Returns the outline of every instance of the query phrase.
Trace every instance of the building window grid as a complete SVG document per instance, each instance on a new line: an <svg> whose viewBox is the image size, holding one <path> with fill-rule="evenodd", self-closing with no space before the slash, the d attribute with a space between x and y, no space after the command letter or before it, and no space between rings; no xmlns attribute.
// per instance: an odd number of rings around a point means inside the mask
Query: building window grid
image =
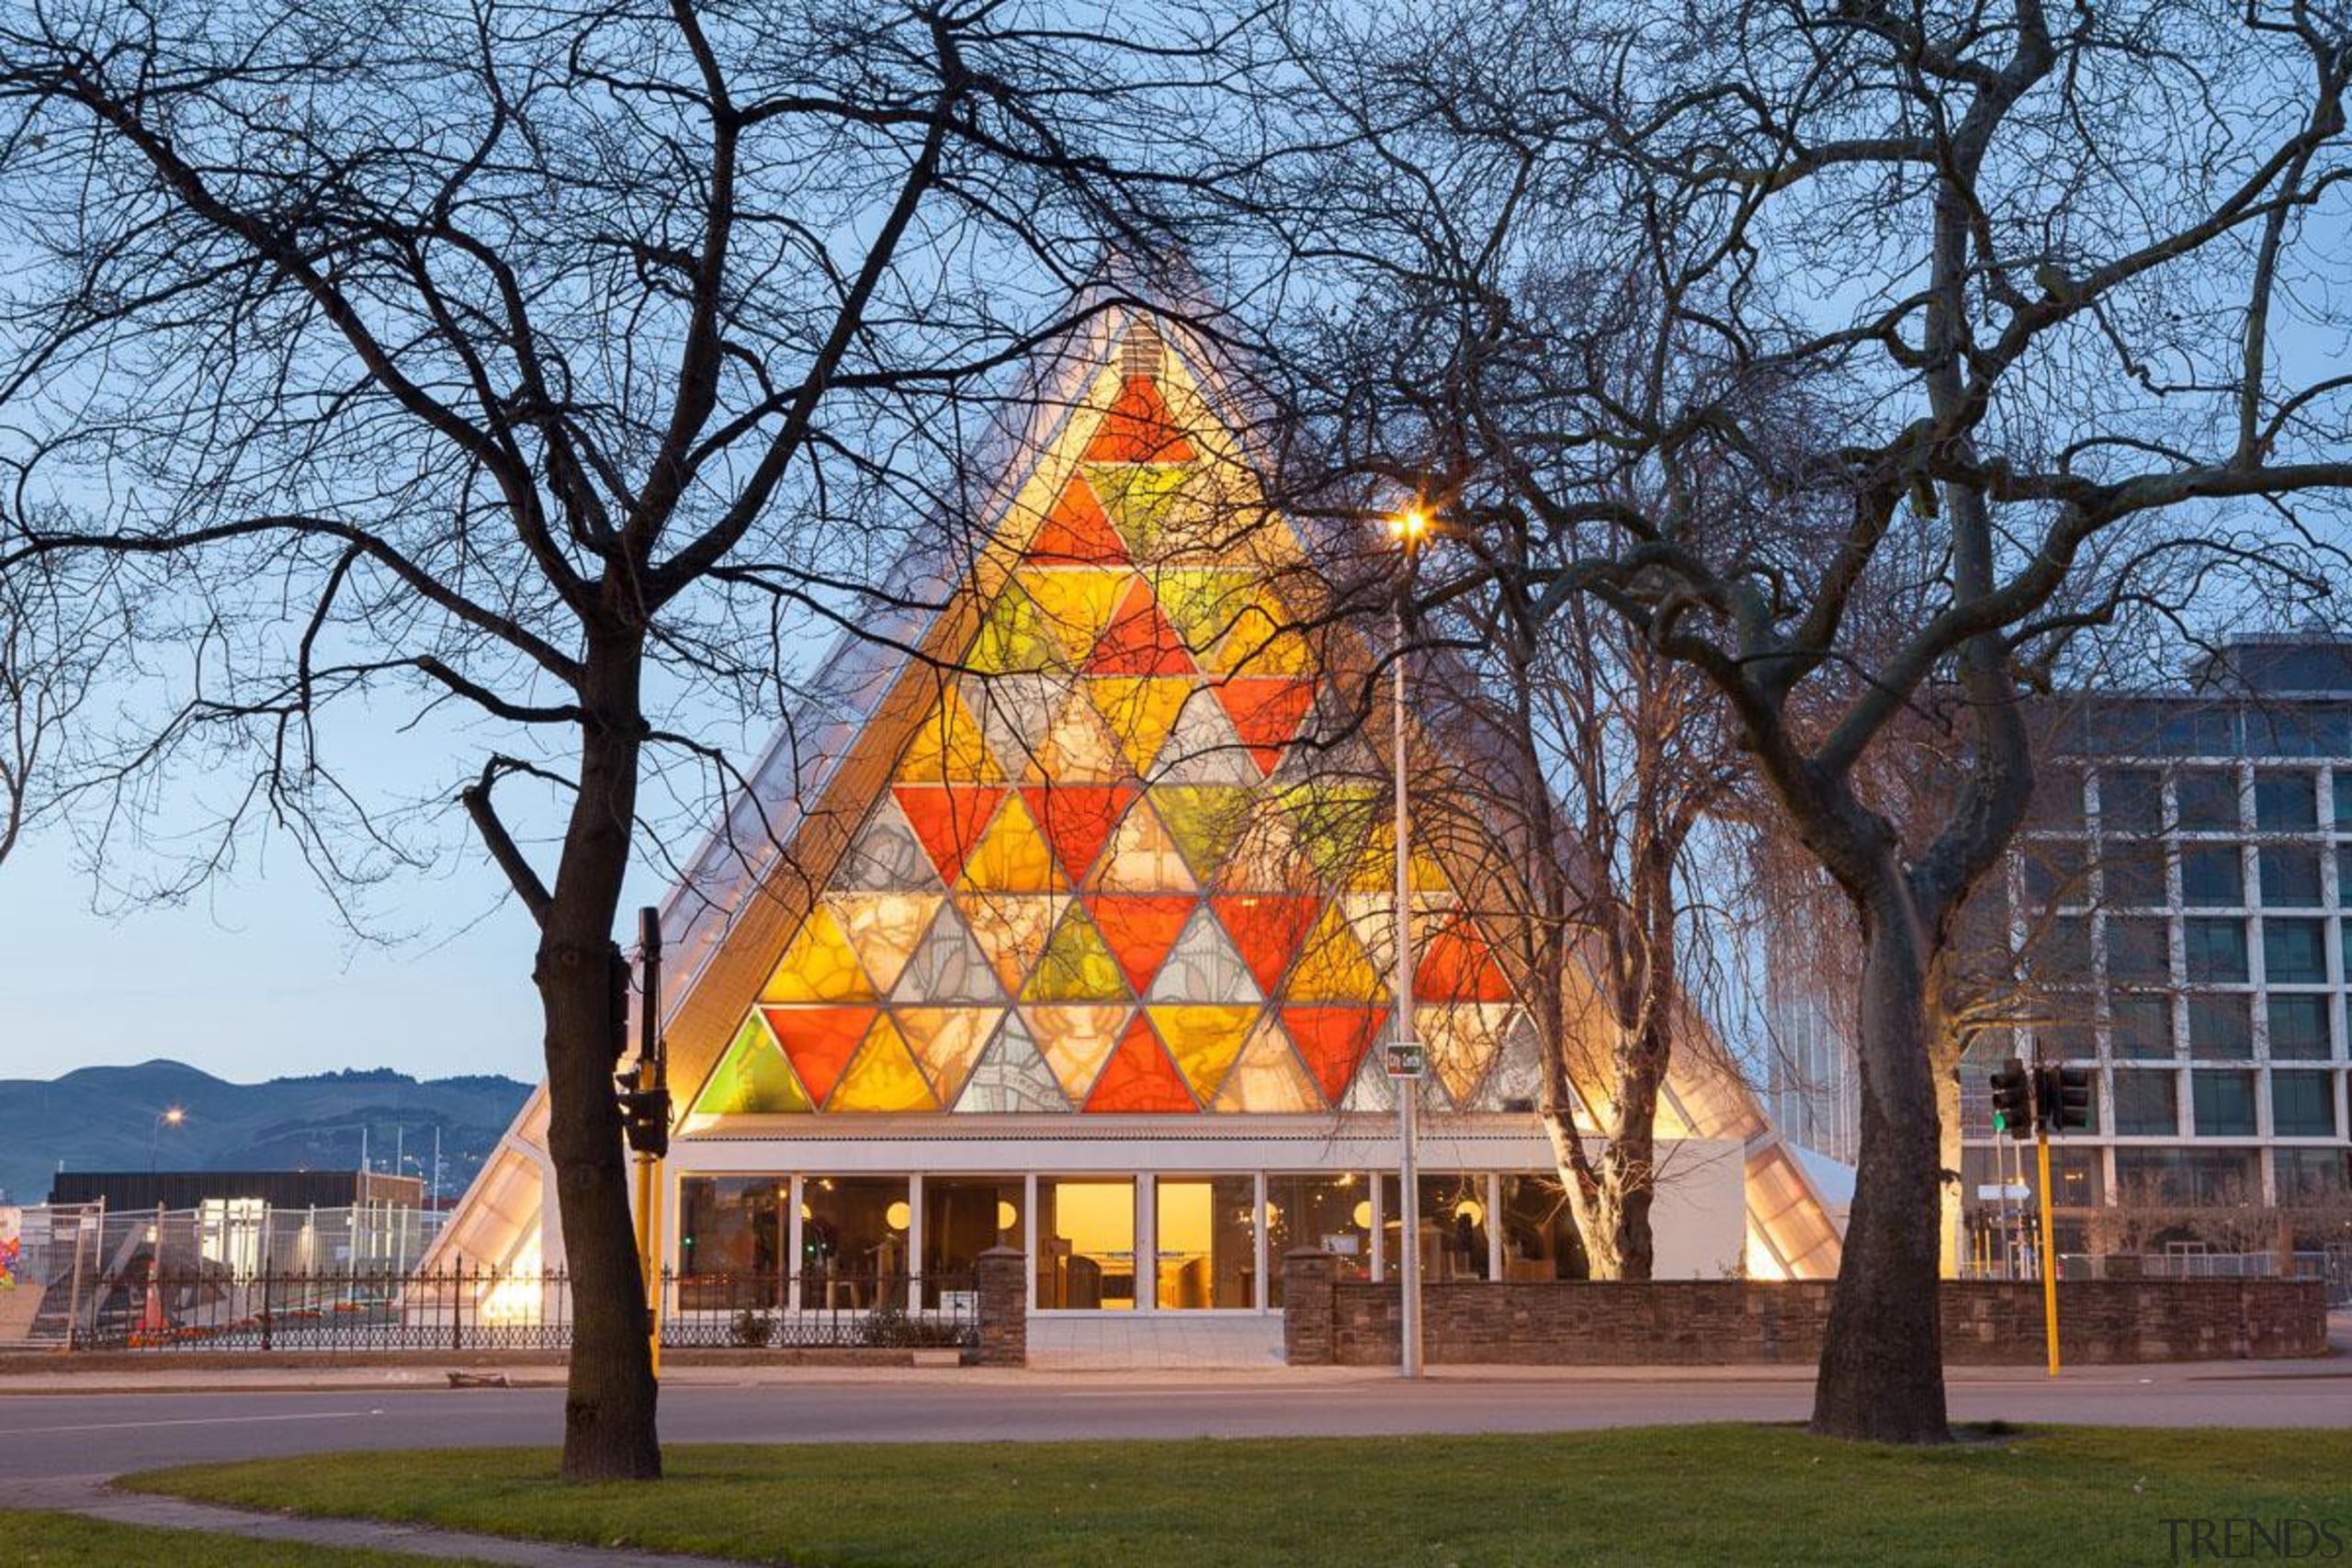
<svg viewBox="0 0 2352 1568"><path fill-rule="evenodd" d="M2339 818L2335 807L2339 782L2352 791L2352 762L2309 769L2312 775L2313 820L2309 827L2264 827L2257 819L2256 767L2278 772L2275 761L2246 758L2205 767L2233 775L2238 820L2183 826L2177 795L2178 766L2164 768L2160 842L2168 905L2165 911L2174 1053L2167 1066L2137 1061L2133 1069L2174 1074L2181 1125L2172 1136L2128 1137L2115 1134L2109 1117L2098 1137L2105 1179L2112 1190L2114 1145L2174 1143L2192 1146L2196 1138L2188 1012L2181 851L2188 845L2234 843L2243 885L2236 906L2213 906L2213 915L2240 921L2248 963L2244 981L2199 982L2199 990L2242 996L2251 1013L2257 1142L2290 1145L2335 1141L2278 1137L2273 1126L2267 1000L2272 991L2265 959L2260 852L2265 845L2314 846L2319 850L2322 915L2335 925L2324 942L2324 987L2281 981L2280 994L2320 990L2330 998L2328 1072L2337 1106L2339 1139L2352 1118L2352 1086L2343 1069L2347 1034L2352 1036L2352 994L2346 991L2346 941L2352 912L2336 850L2352 848L2352 818ZM2079 840L2090 852L2090 870L2077 897L2092 928L2091 981L2099 998L2093 1032L2101 1090L2110 1107L2114 1102L2115 1053L2108 960L2107 899L2101 852L2106 835L2098 785L2101 769L2082 777L2085 812L2081 833L2047 829L2030 836L2041 840ZM2266 1201L2275 1201L2270 1166L2262 1166ZM2013 897L2023 892L2021 874L2012 884ZM2058 909L2075 903L2059 891ZM2302 1071L2322 1064L2296 1063Z"/></svg>

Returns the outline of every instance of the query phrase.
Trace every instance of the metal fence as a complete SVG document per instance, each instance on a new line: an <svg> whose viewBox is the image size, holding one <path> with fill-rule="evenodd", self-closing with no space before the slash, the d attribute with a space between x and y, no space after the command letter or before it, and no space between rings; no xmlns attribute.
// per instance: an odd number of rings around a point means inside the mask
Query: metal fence
<svg viewBox="0 0 2352 1568"><path fill-rule="evenodd" d="M462 1264L427 1271L234 1272L215 1267L190 1270L140 1268L88 1278L67 1310L66 1346L75 1349L172 1352L519 1351L567 1349L572 1340L572 1280L567 1270L518 1271ZM662 1344L673 1348L762 1349L865 1348L963 1348L978 1345L977 1294L968 1277L826 1276L803 1280L799 1305L792 1306L791 1280L774 1276L676 1275L665 1271L661 1280Z"/></svg>
<svg viewBox="0 0 2352 1568"><path fill-rule="evenodd" d="M2278 1252L2228 1253L2189 1251L2111 1255L2061 1254L2060 1280L2128 1280L2267 1279L2288 1277L2322 1280L2331 1310L2352 1307L2352 1248L2332 1247L2295 1252L2291 1270L2283 1268ZM1973 1280L2031 1280L2039 1277L2030 1249L2011 1260L1986 1264L1971 1261L1962 1266L1961 1278Z"/></svg>

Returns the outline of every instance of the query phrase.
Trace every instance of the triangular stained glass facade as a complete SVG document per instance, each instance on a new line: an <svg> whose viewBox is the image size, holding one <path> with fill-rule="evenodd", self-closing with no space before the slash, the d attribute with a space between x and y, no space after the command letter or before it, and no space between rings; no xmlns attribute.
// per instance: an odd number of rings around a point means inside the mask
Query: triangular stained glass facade
<svg viewBox="0 0 2352 1568"><path fill-rule="evenodd" d="M1390 1105L1374 1047L1390 1020L1388 808L1353 751L1316 739L1325 714L1348 711L1340 685L1323 682L1289 580L1302 556L1285 525L1241 485L1180 365L1159 376L1106 373L1100 412L1078 414L1009 513L984 599L970 605L961 647L931 648L910 671L896 756L873 762L881 787L801 923L782 940L756 1007L693 1101L693 1114L1318 1114ZM1441 868L1415 857L1416 979L1435 1065L1431 1102L1491 1105L1524 1097L1524 1039L1507 1066L1496 1063L1517 998L1486 934L1461 914Z"/></svg>

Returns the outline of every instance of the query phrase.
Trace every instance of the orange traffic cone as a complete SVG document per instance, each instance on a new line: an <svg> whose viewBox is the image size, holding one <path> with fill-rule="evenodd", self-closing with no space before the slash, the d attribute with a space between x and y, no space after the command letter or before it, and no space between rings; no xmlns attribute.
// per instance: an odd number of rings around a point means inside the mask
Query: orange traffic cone
<svg viewBox="0 0 2352 1568"><path fill-rule="evenodd" d="M160 1332L167 1328L167 1321L159 1285L152 1277L147 1287L145 1303L140 1325L141 1332Z"/></svg>

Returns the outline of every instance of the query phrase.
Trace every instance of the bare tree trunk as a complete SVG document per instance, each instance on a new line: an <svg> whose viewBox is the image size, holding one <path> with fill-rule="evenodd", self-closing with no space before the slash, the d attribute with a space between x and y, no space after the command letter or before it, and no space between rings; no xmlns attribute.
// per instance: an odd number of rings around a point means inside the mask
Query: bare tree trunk
<svg viewBox="0 0 2352 1568"><path fill-rule="evenodd" d="M550 1115L548 1143L557 1181L573 1313L561 1474L571 1481L659 1479L662 1472L644 1281L637 1255L622 1127L613 1079L624 1042L614 1005L615 928L629 859L643 724L639 714L639 651L631 641L592 635L584 680L589 716L582 728L579 786L542 931L535 978L544 1008Z"/></svg>
<svg viewBox="0 0 2352 1568"><path fill-rule="evenodd" d="M1859 1168L1873 1177L1857 1189L1824 1345L1811 1429L1819 1435L1905 1444L1950 1441L1941 1365L1938 1269L1939 1199L1936 1090L1926 1034L1930 927L1920 917L1907 877L1891 854L1882 863L1880 886L1862 912L1864 955L1858 1010L1860 1104Z"/></svg>

